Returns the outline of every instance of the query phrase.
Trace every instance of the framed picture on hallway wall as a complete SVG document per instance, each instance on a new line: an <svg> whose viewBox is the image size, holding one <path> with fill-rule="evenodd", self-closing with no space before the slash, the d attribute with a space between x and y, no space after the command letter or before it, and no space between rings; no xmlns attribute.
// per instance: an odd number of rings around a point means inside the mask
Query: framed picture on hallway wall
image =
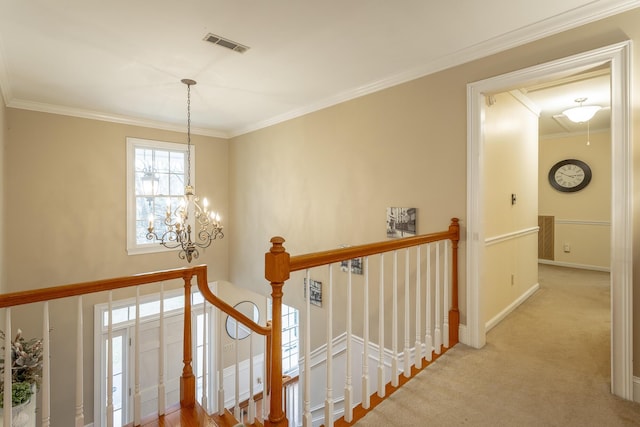
<svg viewBox="0 0 640 427"><path fill-rule="evenodd" d="M309 290L310 288L310 304L315 305L321 307L322 305L322 282L317 281L310 278ZM307 278L304 278L304 298L306 301L307 295Z"/></svg>
<svg viewBox="0 0 640 427"><path fill-rule="evenodd" d="M387 210L387 237L392 238L397 238L415 236L417 232L417 208L388 207Z"/></svg>
<svg viewBox="0 0 640 427"><path fill-rule="evenodd" d="M353 274L357 274L362 275L363 273L363 261L361 257L360 258L356 258L352 259L351 260L341 261L340 268L340 270L344 272L348 272L349 270L349 261L351 262L351 271Z"/></svg>
<svg viewBox="0 0 640 427"><path fill-rule="evenodd" d="M341 261L340 270L344 272L349 272L349 262L351 262L351 273L356 274L363 275L363 257L353 258L355 259ZM340 248L346 248L351 245L341 245Z"/></svg>

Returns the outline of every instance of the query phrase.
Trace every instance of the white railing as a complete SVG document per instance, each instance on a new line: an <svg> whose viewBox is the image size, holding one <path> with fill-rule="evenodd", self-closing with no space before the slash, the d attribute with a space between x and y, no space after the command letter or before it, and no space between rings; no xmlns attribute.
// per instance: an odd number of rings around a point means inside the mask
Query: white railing
<svg viewBox="0 0 640 427"><path fill-rule="evenodd" d="M114 420L114 322L113 292L123 288L134 288L123 293L134 294L133 337L133 362L129 369L133 377L131 419L133 425L140 425L144 419L161 417L167 411L166 384L168 380L180 382L180 406L189 407L195 405L196 381L192 366L193 342L201 338L202 352L197 374L202 378L200 403L206 413L209 409L209 387L218 387L218 399L211 410L224 411L223 364L222 345L216 346L220 349L214 368L209 372L207 363L212 353L208 347L211 331L206 320L212 308L218 312L213 315L222 320L223 314L234 316L237 324L251 331L250 340L249 396L253 396L258 390L254 390L255 376L253 369L255 354L255 333L269 337L271 327L258 325L215 296L211 291L206 280L206 266L186 268L8 294L0 295L0 308L4 310L3 317L5 340L3 360L12 361L10 341L16 334L16 324L30 324L24 329L33 328L33 322L24 320L42 317L42 380L39 393L41 405L38 411L26 414L30 419L29 425L70 425L85 427L84 349L85 323L83 317L84 302L83 295L91 294L93 302L105 301L106 306L99 319L101 329L103 312L106 316L106 349L103 353L98 344L94 358L106 357L105 393L102 407L94 415L93 425L122 425L128 421ZM158 328L157 379L144 378L145 383L157 382L157 409L151 414L143 412L141 373L141 329L143 316L141 312L141 289L144 285L145 294L158 293L160 307L157 314ZM174 288L181 286L176 280L183 279L184 317L182 362L183 366L181 378L168 378L165 368L165 284L169 283ZM192 299L192 277L197 277L197 287L204 297L202 308L201 336L196 337L191 327ZM72 392L52 396L50 389L59 390L61 386L51 383L51 373L55 371L59 378L65 368L65 381L74 376ZM8 409L0 418L0 426L11 427L23 423ZM219 321L213 334L221 344L224 325ZM4 369L3 383L12 386L12 370ZM235 380L235 408L240 406L239 379ZM250 399L248 418L256 419L255 403ZM11 393L6 392L3 399L3 406L11 409ZM61 357L69 353L66 348L75 348L70 360L61 360L65 367L60 367ZM75 323L71 337L67 337L70 323ZM101 395L100 387L96 383L94 393ZM69 311L64 309L70 304L77 309ZM266 365L262 370L266 383ZM105 414L104 422L100 421L101 413ZM236 368L236 379L241 376ZM269 412L265 409L264 416L268 417ZM39 315L39 302L42 307Z"/></svg>
<svg viewBox="0 0 640 427"><path fill-rule="evenodd" d="M272 251L267 256L267 279L274 283L284 283L292 272L301 271L305 278L295 275L287 286L304 286L305 304L300 384L302 412L299 419L289 420L292 425L314 426L318 425L333 426L338 418L347 423L353 423L355 407L366 410L372 407L372 398L376 395L378 403L388 392L388 387L396 388L416 371L457 343L459 320L457 296L457 246L459 239L459 222L455 218L448 230L444 232L293 257L288 256L282 246L284 239L274 238ZM336 266L346 264L346 274L335 275ZM369 328L377 323L378 327L377 337L371 338ZM354 318L361 310L362 318L354 332ZM318 354L311 350L322 346L322 360L317 362ZM344 380L341 394L335 382L338 377ZM378 298L377 314L370 300L372 296ZM356 273L352 267L355 259L363 268ZM312 324L317 317L324 318L325 325ZM340 340L340 349L336 349L336 329ZM377 390L373 395L369 383L377 384ZM358 372L361 381L353 381L354 372ZM358 356L354 356L354 343L358 343ZM391 304L390 317L386 309L389 299ZM279 275L270 270L270 265L279 270ZM404 263L404 268L399 268L399 257ZM386 332L390 332L390 339L385 340ZM317 331L325 331L324 336L319 336ZM398 349L399 343L403 345L402 353Z"/></svg>

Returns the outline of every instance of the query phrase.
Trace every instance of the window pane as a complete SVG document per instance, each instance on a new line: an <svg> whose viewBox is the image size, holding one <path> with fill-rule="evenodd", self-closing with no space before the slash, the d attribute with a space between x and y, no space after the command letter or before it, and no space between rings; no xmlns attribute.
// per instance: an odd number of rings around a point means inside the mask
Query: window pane
<svg viewBox="0 0 640 427"><path fill-rule="evenodd" d="M184 152L171 152L170 161L171 170L172 172L184 174L186 161L186 156Z"/></svg>
<svg viewBox="0 0 640 427"><path fill-rule="evenodd" d="M167 173L170 171L169 166L170 166L169 159L169 152L164 150L158 149L154 151L155 156L154 158L155 162L154 166L157 172L162 173Z"/></svg>
<svg viewBox="0 0 640 427"><path fill-rule="evenodd" d="M184 195L185 179L184 174L174 174L169 175L169 194L175 196L180 195Z"/></svg>

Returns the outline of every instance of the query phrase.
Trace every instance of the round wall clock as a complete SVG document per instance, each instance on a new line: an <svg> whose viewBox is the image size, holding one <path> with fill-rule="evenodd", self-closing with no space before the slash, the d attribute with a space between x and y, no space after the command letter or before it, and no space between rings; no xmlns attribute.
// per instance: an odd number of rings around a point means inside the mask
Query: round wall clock
<svg viewBox="0 0 640 427"><path fill-rule="evenodd" d="M575 192L583 189L591 182L592 174L590 167L585 162L574 159L567 159L559 162L552 166L549 172L548 177L551 186L557 190L563 192Z"/></svg>

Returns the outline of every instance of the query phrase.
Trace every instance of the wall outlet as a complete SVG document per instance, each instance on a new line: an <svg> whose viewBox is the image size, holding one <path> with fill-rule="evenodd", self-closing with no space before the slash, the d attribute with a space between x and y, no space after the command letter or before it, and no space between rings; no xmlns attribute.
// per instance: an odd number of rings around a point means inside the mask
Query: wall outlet
<svg viewBox="0 0 640 427"><path fill-rule="evenodd" d="M564 243L563 247L563 251L566 253L570 253L571 251L571 249L570 244L566 243Z"/></svg>
<svg viewBox="0 0 640 427"><path fill-rule="evenodd" d="M223 350L226 352L230 351L234 349L234 343L229 343L224 345Z"/></svg>

